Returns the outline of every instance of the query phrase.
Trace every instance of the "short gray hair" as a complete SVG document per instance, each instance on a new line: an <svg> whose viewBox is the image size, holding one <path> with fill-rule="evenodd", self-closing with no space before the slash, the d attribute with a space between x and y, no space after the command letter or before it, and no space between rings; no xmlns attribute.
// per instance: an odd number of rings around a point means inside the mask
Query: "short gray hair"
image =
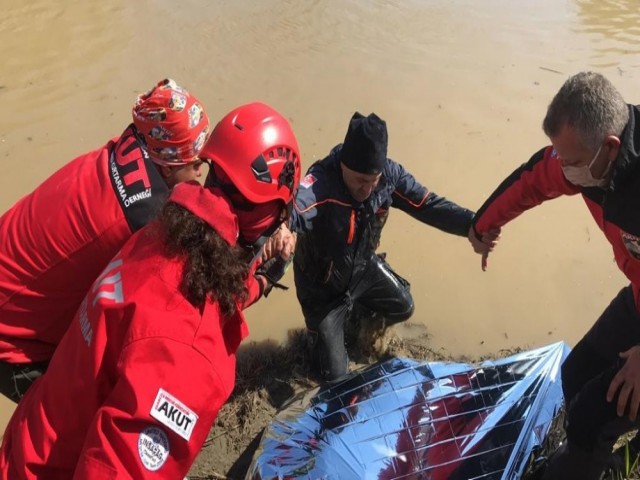
<svg viewBox="0 0 640 480"><path fill-rule="evenodd" d="M547 136L554 137L558 135L565 124L575 129L585 146L596 150L608 135L615 135L620 137L629 119L629 109L621 95L611 82L600 74L592 72L581 72L571 77L566 81L550 103L543 124L543 130Z"/></svg>

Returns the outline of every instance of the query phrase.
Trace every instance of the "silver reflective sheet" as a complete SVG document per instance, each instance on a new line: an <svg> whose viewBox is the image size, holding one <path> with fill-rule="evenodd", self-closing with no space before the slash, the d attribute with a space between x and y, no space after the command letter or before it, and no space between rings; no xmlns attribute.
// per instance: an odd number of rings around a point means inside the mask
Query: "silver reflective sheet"
<svg viewBox="0 0 640 480"><path fill-rule="evenodd" d="M247 476L251 479L289 478L310 479L404 479L415 478L431 480L518 479L541 451L545 439L562 406L560 367L570 350L563 342L476 365L444 362L421 362L409 359L396 358L377 363L349 375L343 380L297 397L274 420L266 430Z"/></svg>

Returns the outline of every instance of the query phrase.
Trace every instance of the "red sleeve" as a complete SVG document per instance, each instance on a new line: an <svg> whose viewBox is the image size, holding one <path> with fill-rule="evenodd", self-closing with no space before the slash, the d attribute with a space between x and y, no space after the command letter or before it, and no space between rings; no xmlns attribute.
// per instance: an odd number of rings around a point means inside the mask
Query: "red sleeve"
<svg viewBox="0 0 640 480"><path fill-rule="evenodd" d="M580 187L574 185L567 181L562 171L560 162L555 153L554 147L549 146L542 149L532 156L530 160L521 166L503 181L477 212L473 222L476 233L481 234L493 228L501 227L518 216L525 211L540 204L544 201L555 198L561 195L572 195L580 192Z"/></svg>
<svg viewBox="0 0 640 480"><path fill-rule="evenodd" d="M258 301L263 295L265 287L265 279L261 276L256 276L256 272L262 263L261 258L258 261L254 262L250 269L245 285L248 291L248 296L242 306L242 310L246 309Z"/></svg>
<svg viewBox="0 0 640 480"><path fill-rule="evenodd" d="M226 370L224 364L214 369L209 361L191 346L159 337L135 342L124 349L118 364L118 379L110 394L97 412L87 434L74 476L74 480L121 478L184 478L200 450L221 407L233 389L233 375L223 379L218 375ZM234 370L234 365L229 365L229 370Z"/></svg>

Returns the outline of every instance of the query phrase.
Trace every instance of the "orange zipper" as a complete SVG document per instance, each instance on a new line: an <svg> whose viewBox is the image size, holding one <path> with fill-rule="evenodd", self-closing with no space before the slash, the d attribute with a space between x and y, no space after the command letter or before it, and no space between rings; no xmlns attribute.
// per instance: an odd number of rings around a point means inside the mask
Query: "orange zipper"
<svg viewBox="0 0 640 480"><path fill-rule="evenodd" d="M354 238L355 232L355 211L353 208L351 212L350 223L350 227L347 242L349 245L352 244Z"/></svg>

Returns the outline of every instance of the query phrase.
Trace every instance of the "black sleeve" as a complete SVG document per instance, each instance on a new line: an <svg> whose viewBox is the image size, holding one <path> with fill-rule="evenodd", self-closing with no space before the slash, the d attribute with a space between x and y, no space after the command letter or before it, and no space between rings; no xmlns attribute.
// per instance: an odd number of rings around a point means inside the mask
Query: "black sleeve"
<svg viewBox="0 0 640 480"><path fill-rule="evenodd" d="M392 206L400 209L422 222L448 233L461 236L466 236L471 224L474 215L472 211L458 205L454 202L430 192L399 164L393 162L391 166L391 176L395 182L395 187Z"/></svg>

